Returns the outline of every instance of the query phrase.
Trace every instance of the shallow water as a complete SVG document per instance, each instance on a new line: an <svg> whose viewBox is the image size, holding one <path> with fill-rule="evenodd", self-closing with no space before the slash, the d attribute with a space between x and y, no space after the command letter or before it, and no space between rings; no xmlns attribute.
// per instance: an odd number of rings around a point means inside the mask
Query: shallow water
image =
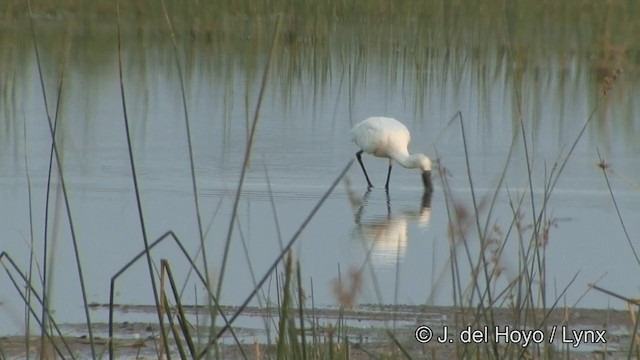
<svg viewBox="0 0 640 360"><path fill-rule="evenodd" d="M425 77L431 81L421 87L387 77L389 69L375 60L368 63L358 81L345 65L336 65L322 85L307 76L288 84L277 72L271 73L262 107L250 164L242 192L224 280L221 303L239 305L280 252L281 242L287 242L356 150L347 133L356 122L373 115L393 116L404 122L412 133L411 150L427 153L448 170L452 197L472 215L472 187L478 200L491 198L508 156L514 131L518 136L490 222L506 232L513 217L510 203L524 195L522 223L531 223L532 213L523 143L519 132L512 69L497 59L490 78L471 64ZM638 86L628 77L605 104L597 103L598 84L588 62L578 57L569 62L568 70L544 68L544 82L526 71L519 89L533 181L534 209L541 209L545 183L554 164L566 154L595 107L597 114L578 143L551 195L547 209L549 219L555 219L546 249L547 302L552 302L578 274L559 303L584 307L626 307L620 300L587 289L591 283L633 297L638 288L627 278L638 266L623 232L598 162L597 148L611 166L609 174L615 197L632 240L640 231L640 193L637 186L640 173L637 108ZM367 194L364 179L357 163L347 173L349 185L341 181L294 245L293 257L300 262L305 290L315 306L335 305L334 283L341 277L346 283L351 269L364 271L357 303L452 305L448 219L443 183L434 171L435 192L429 202L424 201L418 173L395 166L388 197L382 187L387 169L387 160L363 157L375 188ZM123 122L115 53L111 52L98 69L69 66L65 78L58 142L89 302L108 303L109 278L143 248ZM125 90L142 207L149 242L172 230L193 257L198 251L198 232L179 82L170 49L131 47L125 51ZM196 53L196 66L185 80L202 222L206 232L206 251L212 279L218 276L249 128L261 80L240 66L223 75L206 66L210 53ZM4 133L0 161L0 195L3 204L0 225L4 232L0 250L10 254L24 271L28 269L31 232L36 256L41 266L50 139L34 56L20 66L24 80L13 85L12 113L3 114ZM61 190L54 185L48 227L52 289L51 304L59 323L81 323L84 318L77 271ZM121 277L115 301L122 304L152 304L147 266L143 259ZM154 250L154 259L168 258L177 280L186 287L183 303L205 302L203 287L192 276L185 282L188 265L174 244L166 243ZM4 273L0 285L0 333L23 333L22 301ZM517 245L511 237L500 259L505 283L517 274ZM448 122L457 111L462 111L473 186L469 182L460 122ZM55 103L55 71L46 72L49 104ZM276 278L270 279L260 296L276 302ZM27 174L31 183L32 230L30 226ZM477 236L470 235L469 248L478 250ZM479 211L483 223L488 210L485 204ZM262 72L263 61L254 67L257 74ZM433 59L436 72L443 60ZM93 321L106 321L100 312ZM462 261L463 274L469 265Z"/></svg>

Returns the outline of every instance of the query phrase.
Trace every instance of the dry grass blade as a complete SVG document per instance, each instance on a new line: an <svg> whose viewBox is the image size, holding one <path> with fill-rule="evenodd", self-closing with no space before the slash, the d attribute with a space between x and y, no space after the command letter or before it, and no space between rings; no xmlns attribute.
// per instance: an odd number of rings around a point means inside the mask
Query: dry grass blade
<svg viewBox="0 0 640 360"><path fill-rule="evenodd" d="M633 326L633 330L630 335L631 339L635 339L635 341L630 341L630 347L627 353L629 360L634 354L636 358L640 358L640 340L638 337L638 333L640 325L638 319L640 315L640 302L638 299L634 299L627 297L621 295L606 289L600 287L594 284L589 284L590 287L594 289L604 293L610 296L617 298L626 302L629 308L631 314L631 318ZM638 306L638 311L634 313L632 306Z"/></svg>
<svg viewBox="0 0 640 360"><path fill-rule="evenodd" d="M354 160L352 158L348 163L314 207L276 259L267 271L256 287L252 291L245 301L240 306L237 312L229 319L228 324L223 327L218 333L216 337L219 338L227 331L253 298L259 290L270 277L273 272L295 242L323 204L327 199L352 165ZM207 344L207 348L198 355L198 358L205 356L208 350L215 342L214 339Z"/></svg>
<svg viewBox="0 0 640 360"><path fill-rule="evenodd" d="M139 259L146 255L147 252L143 250L140 252L122 267L111 277L110 284L109 317L109 338L114 339L114 305L116 290L116 283L120 276L130 269ZM194 259L191 258L187 250L181 242L172 231L168 231L149 245L149 252L156 246L166 240L172 240L178 247L185 258L189 263L190 267L196 274L202 284L206 286L206 279L196 266ZM114 341L109 341L109 351L111 359L115 358L114 347ZM230 329L233 338L237 345L240 346L240 341L233 329ZM213 302L218 303L212 292L211 289L207 288L207 295L211 297ZM227 324L228 320L222 310L218 306L218 310L220 315Z"/></svg>
<svg viewBox="0 0 640 360"><path fill-rule="evenodd" d="M67 350L71 358L75 359L73 352L68 344L54 319L52 318L44 298L39 296L38 293L23 272L6 252L0 252L0 262L5 270L10 280L26 305L27 303L28 312L32 315L42 330L42 337L50 341L51 344L57 353L64 358L63 354L54 340L52 334L46 330L48 326L45 323L45 319L53 328L57 333L57 335ZM11 266L20 276L23 282L26 286L25 292L33 295L38 303L42 306L42 310L45 315L41 318L39 318L33 306L31 306L31 301L27 298L27 294L23 293L23 287L18 285L18 283L3 260L5 257Z"/></svg>
<svg viewBox="0 0 640 360"><path fill-rule="evenodd" d="M169 284L171 288L174 300L176 303L176 308L178 312L178 321L184 338L192 358L196 356L196 351L189 328L189 325L182 306L179 293L168 260L162 258L161 262L161 266L169 281ZM180 337L175 334L173 334L177 342ZM165 303L169 303L164 295ZM184 353L182 351L180 355L184 357ZM169 313L169 319L173 315ZM168 305L164 306L168 309Z"/></svg>
<svg viewBox="0 0 640 360"><path fill-rule="evenodd" d="M298 292L298 301L299 315L298 313L301 338L302 352L302 358L307 360L307 349L305 329L304 320L304 295L302 285L301 267L299 260L296 263L296 273Z"/></svg>
<svg viewBox="0 0 640 360"><path fill-rule="evenodd" d="M84 308L87 330L89 335L92 358L96 359L96 355L93 338L93 331L86 292L87 294L80 257L80 253L67 190L62 162L56 140L56 134L49 110L44 82L44 75L42 69L31 9L31 2L28 0L28 11L32 38L37 65L39 78L47 120L48 126L52 140L52 147L55 158L63 194L66 213L69 226L79 280ZM60 78L58 84L58 92L56 114L56 124L59 109L67 57L68 53L68 47L63 62ZM45 326L42 326L43 332L46 325L46 316L49 316L43 312L43 319ZM47 254L45 250L44 256L46 260ZM45 274L47 270L45 264Z"/></svg>
<svg viewBox="0 0 640 360"><path fill-rule="evenodd" d="M278 335L276 351L277 358L282 360L285 356L286 348L292 345L292 342L287 343L288 317L289 312L292 305L291 292L291 279L293 275L292 264L293 266L292 256L289 250L285 261L284 282L282 290L283 297L282 303L279 307L280 312L279 317Z"/></svg>
<svg viewBox="0 0 640 360"><path fill-rule="evenodd" d="M211 283L209 274L208 259L206 253L206 249L204 245L205 236L201 216L199 200L199 196L196 178L192 140L189 113L188 114L187 103L182 66L179 59L178 52L178 46L174 28L168 12L166 8L165 1L161 0L162 9L168 26L170 31L173 48L174 56L176 64L180 86L183 112L184 116L189 158L190 171L195 210L199 236L200 240L200 251L202 252L204 272L205 275L207 288L211 288ZM213 314L214 310L209 302L209 305L212 322L214 316ZM192 274L189 271L187 278ZM208 297L209 301L212 298Z"/></svg>
<svg viewBox="0 0 640 360"><path fill-rule="evenodd" d="M264 71L250 132L246 145L244 158L238 185L234 199L233 206L222 257L222 262L218 279L216 294L216 298L220 298L222 290L227 261L236 220L237 213L244 181L251 157L252 147L256 131L259 118L259 114L270 71L271 63L275 54L275 51L280 24L280 17L278 17L276 24L276 28L274 33L269 56L265 65ZM210 337L212 337L215 329L215 315L211 324ZM216 338L210 338L211 343L212 339L215 343Z"/></svg>
<svg viewBox="0 0 640 360"><path fill-rule="evenodd" d="M152 288L154 301L157 311L158 322L164 339L166 332L163 317L160 310L161 306L156 281L154 274L152 261L149 249L149 244L142 206L141 198L136 170L130 131L130 127L127 110L123 73L122 56L122 42L120 20L120 2L116 1L117 26L118 68L120 91L120 96L122 105L124 126L125 128L129 159L135 194L139 220L141 228L142 235L150 280ZM170 355L168 344L164 342L165 348L165 354Z"/></svg>
<svg viewBox="0 0 640 360"><path fill-rule="evenodd" d="M589 284L589 286L596 290L597 290L606 294L624 301L630 304L632 304L640 306L640 300L633 299L616 293L598 286L594 284Z"/></svg>
<svg viewBox="0 0 640 360"><path fill-rule="evenodd" d="M249 135L246 147L239 181L234 200L234 204L224 249L223 256L223 261L221 268L218 284L218 289L215 293L219 296L221 291L223 282L226 262L228 258L229 247L235 224L239 202L240 197L244 182L245 175L248 168L251 156L252 147L259 118L259 114L269 75L271 65L275 52L280 23L280 17L278 17L269 56L266 62L257 102Z"/></svg>
<svg viewBox="0 0 640 360"><path fill-rule="evenodd" d="M610 195L614 205L619 220L625 235L628 243L632 251L637 263L640 265L640 259L631 239L621 213L617 202L613 192L607 173L609 166L604 160L601 155L599 149L597 149L599 159L599 163L598 165L601 169L603 173L607 186Z"/></svg>
<svg viewBox="0 0 640 360"><path fill-rule="evenodd" d="M396 346L402 353L406 359L413 359L413 358L409 353L407 349L403 346L397 338L391 331L387 330L387 335L391 338L393 342Z"/></svg>
<svg viewBox="0 0 640 360"><path fill-rule="evenodd" d="M37 266L35 258L34 247L34 240L35 238L34 233L33 210L32 187L27 154L27 137L26 118L23 118L23 122L24 160L25 169L27 184L28 208L29 224L29 239L28 241L30 248L28 278L28 284L33 284L33 277L34 265ZM25 334L25 347L26 357L30 358L30 337L31 339L30 322L31 312L27 312L25 321L26 325ZM31 308L31 294L30 287L27 287L26 306ZM0 356L2 356L1 351Z"/></svg>

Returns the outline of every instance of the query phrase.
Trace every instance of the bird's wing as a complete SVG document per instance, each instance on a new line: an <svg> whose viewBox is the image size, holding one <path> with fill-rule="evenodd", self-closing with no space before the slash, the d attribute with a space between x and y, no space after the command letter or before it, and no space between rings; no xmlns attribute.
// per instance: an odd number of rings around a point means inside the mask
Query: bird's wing
<svg viewBox="0 0 640 360"><path fill-rule="evenodd" d="M382 138L380 130L376 127L368 123L361 123L352 130L352 139L354 143L367 153L373 153L381 146Z"/></svg>

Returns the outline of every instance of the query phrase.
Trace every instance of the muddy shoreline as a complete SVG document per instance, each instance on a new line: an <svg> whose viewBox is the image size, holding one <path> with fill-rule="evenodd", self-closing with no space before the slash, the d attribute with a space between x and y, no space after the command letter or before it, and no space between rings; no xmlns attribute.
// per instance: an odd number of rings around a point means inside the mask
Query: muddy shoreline
<svg viewBox="0 0 640 360"><path fill-rule="evenodd" d="M473 315L451 307L361 305L354 309L341 310L336 308L306 310L308 332L312 331L318 336L327 336L340 320L340 326L345 326L352 358L369 358L369 354L388 354L398 350L393 338L402 343L405 348L415 354L435 352L441 356L454 355L464 330L482 331L486 322L482 320L474 321ZM570 352L572 358L591 358L597 354L624 358L628 351L633 330L631 316L629 311L592 309L559 309L546 313L540 310L518 317L527 321L520 324L513 324L514 312L508 309L493 309L494 322L498 329L521 329L532 331L536 330L536 323L545 323L544 336L548 336L553 327L566 330L564 337L571 339L571 331L600 334L602 339L590 338L591 342L584 342L578 345L562 342L560 337L554 343L558 351ZM114 308L120 321L114 325L114 342L118 358L125 357L156 358L159 328L153 320L153 306L140 306L120 305ZM232 332L227 332L221 337L221 351L224 358L241 357L240 346L248 358L258 358L270 352L275 332L272 326L268 336L265 324L277 318L277 308L246 308L236 322ZM58 336L54 341L62 349L70 348L78 358L89 358L91 354L89 340L85 324L61 324L60 328L65 340L66 346ZM27 357L27 338L23 335L0 336L0 348L4 356L10 359ZM108 355L108 323L93 323L94 346L98 354ZM440 344L433 340L425 344L418 342L415 337L416 329L424 325L433 330L434 338L443 336L445 328L454 341L449 344ZM150 322L130 322L122 319L133 313L150 315ZM33 335L29 340L30 356L39 351L40 345L39 337ZM199 331L201 341L206 341L208 326L193 327L194 334ZM202 317L204 308L185 307L185 311L192 316L198 311ZM108 306L93 304L92 311L108 311ZM239 309L225 306L224 311L227 316L232 315ZM458 325L476 323L472 326ZM344 342L345 338L334 340Z"/></svg>

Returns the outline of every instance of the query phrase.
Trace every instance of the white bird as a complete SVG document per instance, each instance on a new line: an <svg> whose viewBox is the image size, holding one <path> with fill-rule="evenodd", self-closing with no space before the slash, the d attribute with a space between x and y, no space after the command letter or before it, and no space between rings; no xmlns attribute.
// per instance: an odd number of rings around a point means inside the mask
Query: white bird
<svg viewBox="0 0 640 360"><path fill-rule="evenodd" d="M356 153L356 157L365 175L369 188L373 187L365 168L361 159L361 154L365 152L377 157L385 157L389 159L389 165L385 189L389 188L389 180L393 162L394 160L402 166L406 168L418 168L422 170L422 177L426 192L432 192L431 171L431 160L425 154L409 154L408 147L410 140L410 134L405 125L395 119L387 117L369 117L353 127L350 133L353 141L361 150Z"/></svg>

